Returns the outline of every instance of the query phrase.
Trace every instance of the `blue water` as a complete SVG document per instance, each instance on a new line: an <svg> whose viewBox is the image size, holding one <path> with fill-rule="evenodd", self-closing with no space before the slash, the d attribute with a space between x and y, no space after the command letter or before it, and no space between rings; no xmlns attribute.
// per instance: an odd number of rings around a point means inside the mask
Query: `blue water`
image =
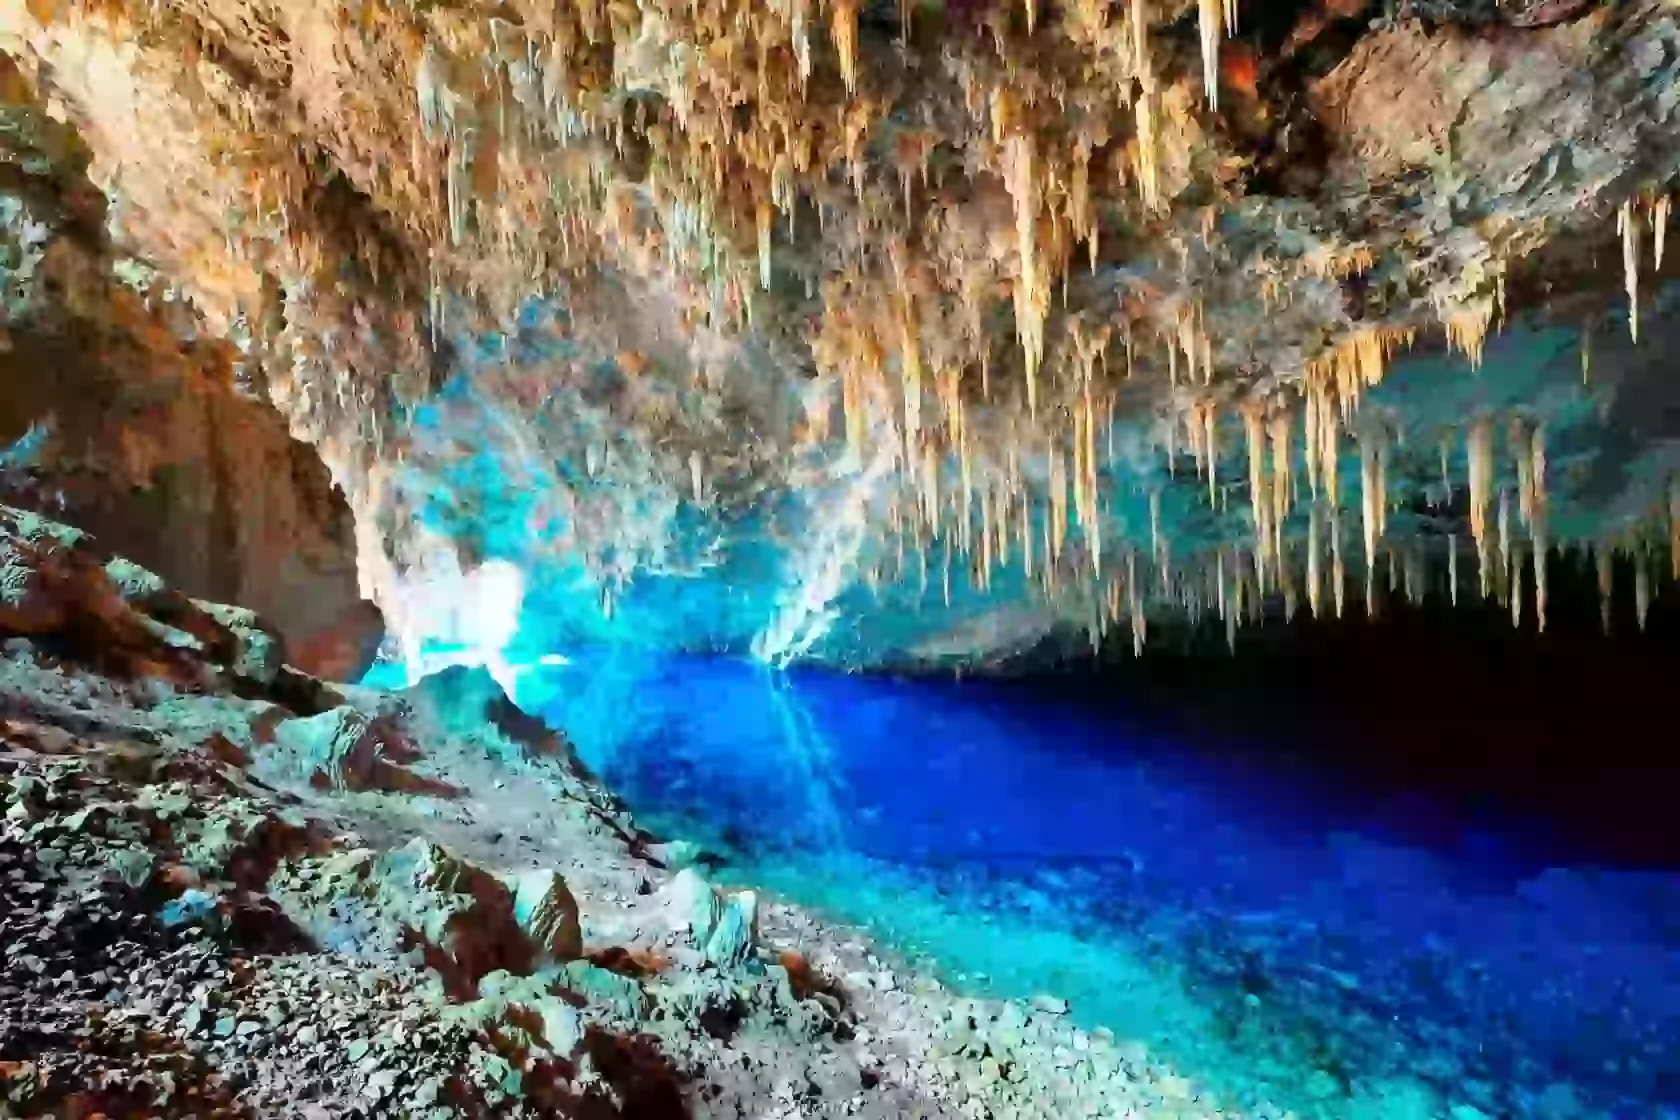
<svg viewBox="0 0 1680 1120"><path fill-rule="evenodd" d="M1499 825L1464 820L1422 801L1396 805L1264 765L1252 754L1163 739L1112 702L1057 700L984 684L895 681L800 672L782 675L727 660L604 656L522 674L517 699L572 737L582 757L658 833L697 839L727 859L723 877L751 881L863 927L974 993L1065 997L1085 1027L1104 1026L1237 1108L1269 1104L1321 1117L1680 1117L1680 875L1567 865Z"/></svg>

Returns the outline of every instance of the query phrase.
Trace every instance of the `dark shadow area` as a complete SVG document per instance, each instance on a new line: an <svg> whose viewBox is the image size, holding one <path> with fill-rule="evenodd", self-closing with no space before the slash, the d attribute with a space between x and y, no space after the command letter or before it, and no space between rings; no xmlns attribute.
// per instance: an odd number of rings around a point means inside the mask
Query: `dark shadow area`
<svg viewBox="0 0 1680 1120"><path fill-rule="evenodd" d="M597 1071L611 1085L622 1104L616 1113L602 1113L641 1120L686 1120L691 1114L683 1096L683 1080L651 1036L619 1036L590 1026L586 1034L583 1045Z"/></svg>
<svg viewBox="0 0 1680 1120"><path fill-rule="evenodd" d="M1553 558L1548 630L1536 632L1531 602L1521 626L1514 628L1508 608L1473 604L1474 587L1464 588L1459 609L1432 598L1419 607L1385 600L1376 619L1366 619L1356 604L1344 622L1315 622L1308 613L1240 630L1232 652L1219 625L1153 643L1141 660L1115 645L1095 657L1072 657L990 687L1068 704L1165 735L1179 748L1304 781L1366 806L1397 839L1435 846L1461 828L1484 825L1522 834L1534 858L1652 868L1680 868L1680 824L1671 808L1680 761L1665 714L1665 699L1680 677L1680 610L1674 602L1656 601L1641 631L1634 613L1631 565L1618 561L1610 633L1603 631L1594 575L1586 561Z"/></svg>

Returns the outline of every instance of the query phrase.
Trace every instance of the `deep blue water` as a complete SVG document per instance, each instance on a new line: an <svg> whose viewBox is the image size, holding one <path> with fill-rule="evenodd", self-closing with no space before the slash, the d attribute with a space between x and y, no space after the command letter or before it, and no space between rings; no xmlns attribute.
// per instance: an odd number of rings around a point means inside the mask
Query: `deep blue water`
<svg viewBox="0 0 1680 1120"><path fill-rule="evenodd" d="M1576 865L1508 822L1473 820L1421 797L1401 801L1266 765L1263 755L1165 739L1105 697L1056 698L979 683L900 681L800 672L777 674L735 661L621 655L524 671L517 699L573 738L582 757L656 832L700 840L727 859L722 876L753 881L870 929L903 954L925 958L960 987L1007 996L1063 996L1085 1026L1106 1026L1229 1102L1248 1108L1260 1100L1323 1117L1680 1117L1680 875Z"/></svg>

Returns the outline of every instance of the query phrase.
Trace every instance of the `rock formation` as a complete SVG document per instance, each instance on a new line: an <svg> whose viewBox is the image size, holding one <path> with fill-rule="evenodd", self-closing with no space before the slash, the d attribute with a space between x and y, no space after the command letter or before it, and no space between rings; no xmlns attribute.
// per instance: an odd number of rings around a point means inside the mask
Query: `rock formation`
<svg viewBox="0 0 1680 1120"><path fill-rule="evenodd" d="M358 598L350 511L311 447L292 438L267 402L235 378L237 347L206 335L183 296L154 270L113 245L106 233L106 200L86 179L88 155L70 127L53 121L25 94L24 79L10 59L0 56L0 84L10 99L0 111L0 262L7 288L0 321L0 497L98 528L101 538L193 595L252 604L291 637L299 665L344 680L366 668L381 633L378 612Z"/></svg>
<svg viewBox="0 0 1680 1120"><path fill-rule="evenodd" d="M1287 611L1378 610L1386 595L1493 596L1529 625L1545 625L1548 569L1564 549L1630 556L1643 588L1669 569L1680 516L1671 433L1625 410L1647 394L1663 312L1680 25L1659 0L1321 0L1259 5L1233 0L722 0L450 5L32 0L0 15L0 45L20 66L9 101L33 100L80 135L116 241L167 280L196 332L236 342L235 377L260 388L329 466L354 511L361 578L410 656L446 631L424 589L497 558L525 572L526 610L558 644L618 636L662 646L870 663L987 658L1061 628L1144 639L1165 620L1218 614L1228 627Z"/></svg>

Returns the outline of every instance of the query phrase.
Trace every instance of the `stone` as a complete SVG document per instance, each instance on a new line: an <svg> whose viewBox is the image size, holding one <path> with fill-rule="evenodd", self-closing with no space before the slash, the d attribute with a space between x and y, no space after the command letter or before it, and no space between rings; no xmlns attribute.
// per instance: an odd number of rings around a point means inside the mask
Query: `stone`
<svg viewBox="0 0 1680 1120"><path fill-rule="evenodd" d="M317 715L286 720L276 728L274 747L259 756L259 760L279 769L281 773L296 780L329 788L352 791L370 788L381 754L378 738L368 717L353 707L342 705Z"/></svg>
<svg viewBox="0 0 1680 1120"><path fill-rule="evenodd" d="M285 660L284 647L279 637L264 625L252 610L192 599L192 605L202 611L230 633L234 639L235 653L229 669L237 675L265 684L273 684Z"/></svg>
<svg viewBox="0 0 1680 1120"><path fill-rule="evenodd" d="M757 918L757 894L752 891L743 891L730 896L722 907L717 920L704 942L703 955L706 962L723 967L732 967L745 961L754 948Z"/></svg>
<svg viewBox="0 0 1680 1120"><path fill-rule="evenodd" d="M647 1014L649 1003L647 995L635 980L582 961L574 961L564 967L561 981L565 987L592 1002L600 1004L619 1020L638 1021Z"/></svg>
<svg viewBox="0 0 1680 1120"><path fill-rule="evenodd" d="M559 873L544 869L521 874L515 881L514 910L515 919L547 956L560 961L576 959L584 952L577 902Z"/></svg>
<svg viewBox="0 0 1680 1120"><path fill-rule="evenodd" d="M703 950L722 915L722 905L717 893L697 869L687 868L677 874L661 893L662 901L677 925L694 947Z"/></svg>

